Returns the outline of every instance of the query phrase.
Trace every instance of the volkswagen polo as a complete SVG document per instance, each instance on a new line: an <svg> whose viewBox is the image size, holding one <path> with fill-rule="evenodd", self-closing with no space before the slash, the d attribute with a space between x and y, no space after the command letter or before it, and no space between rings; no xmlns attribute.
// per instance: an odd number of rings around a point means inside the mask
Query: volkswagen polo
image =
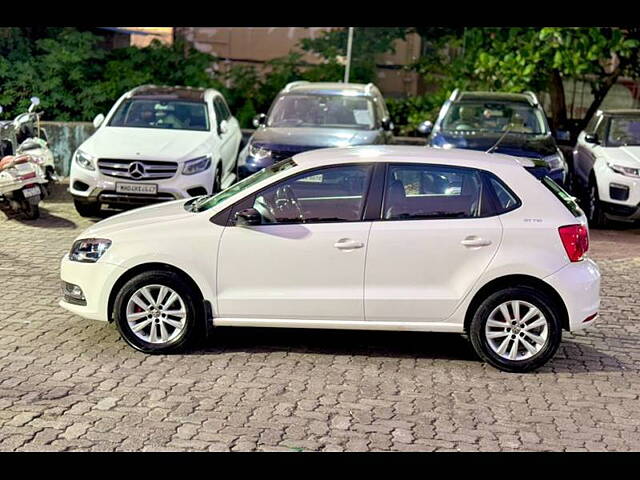
<svg viewBox="0 0 640 480"><path fill-rule="evenodd" d="M309 151L276 163L217 194L146 207L101 221L81 234L61 261L62 307L86 318L115 322L124 340L143 353L164 353L183 349L216 326L277 327L421 331L467 333L478 356L501 370L522 372L537 368L554 356L564 331L576 331L592 325L598 315L600 272L588 255L588 231L584 214L569 195L550 179L539 181L525 170L527 160L481 152L401 146L367 146Z"/></svg>

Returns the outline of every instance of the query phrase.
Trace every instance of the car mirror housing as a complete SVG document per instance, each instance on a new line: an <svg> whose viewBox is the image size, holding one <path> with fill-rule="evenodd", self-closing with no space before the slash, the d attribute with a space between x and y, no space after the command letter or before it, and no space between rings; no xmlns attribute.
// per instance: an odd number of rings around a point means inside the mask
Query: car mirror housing
<svg viewBox="0 0 640 480"><path fill-rule="evenodd" d="M416 130L422 135L426 136L430 134L433 128L433 124L432 122L427 120L420 123Z"/></svg>
<svg viewBox="0 0 640 480"><path fill-rule="evenodd" d="M101 125L105 118L104 114L101 113L97 115L96 116L93 120L93 127L97 129Z"/></svg>
<svg viewBox="0 0 640 480"><path fill-rule="evenodd" d="M385 131L389 131L393 130L394 126L394 125L390 118L388 117L386 117L381 120L381 126Z"/></svg>
<svg viewBox="0 0 640 480"><path fill-rule="evenodd" d="M226 134L228 131L228 123L226 120L222 120L220 123L219 128L221 134Z"/></svg>
<svg viewBox="0 0 640 480"><path fill-rule="evenodd" d="M236 226L245 226L260 225L262 222L262 217L260 213L254 208L248 208L238 212L237 212L235 216Z"/></svg>
<svg viewBox="0 0 640 480"><path fill-rule="evenodd" d="M266 124L266 114L262 113L257 115L253 118L253 125L256 129L257 128L262 125Z"/></svg>
<svg viewBox="0 0 640 480"><path fill-rule="evenodd" d="M594 133L595 134L586 134L584 138L585 142L593 144L599 144L598 136Z"/></svg>

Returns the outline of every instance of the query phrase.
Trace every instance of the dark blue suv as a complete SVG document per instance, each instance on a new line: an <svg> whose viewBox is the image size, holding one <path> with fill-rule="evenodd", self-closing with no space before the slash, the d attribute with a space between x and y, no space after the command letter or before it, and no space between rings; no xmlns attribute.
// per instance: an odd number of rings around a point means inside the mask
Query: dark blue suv
<svg viewBox="0 0 640 480"><path fill-rule="evenodd" d="M493 92L462 92L457 88L442 106L434 126L429 122L423 122L417 129L427 136L427 145L438 148L457 148L488 151L500 140L499 144L491 151L504 154L532 159L535 166L527 169L538 178L548 176L564 187L568 173L568 166L550 131L545 114L534 93L526 92L521 94Z"/></svg>
<svg viewBox="0 0 640 480"><path fill-rule="evenodd" d="M276 97L267 115L261 114L254 119L255 131L238 157L238 178L242 179L278 161L304 151L322 148L391 143L393 126L383 97L377 87L373 84L338 83L297 81L287 85Z"/></svg>

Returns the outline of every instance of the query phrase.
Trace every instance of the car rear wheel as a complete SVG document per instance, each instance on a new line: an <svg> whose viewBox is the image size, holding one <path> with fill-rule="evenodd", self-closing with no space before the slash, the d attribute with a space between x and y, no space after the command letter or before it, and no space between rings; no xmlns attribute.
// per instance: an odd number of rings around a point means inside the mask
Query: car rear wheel
<svg viewBox="0 0 640 480"><path fill-rule="evenodd" d="M196 340L203 324L203 314L199 299L199 294L192 286L176 273L159 270L141 273L125 283L117 295L114 306L115 321L122 338L132 347L142 352L162 354L184 350Z"/></svg>
<svg viewBox="0 0 640 480"><path fill-rule="evenodd" d="M562 331L556 304L546 295L532 288L523 286L508 288L494 293L484 300L473 317L469 331L472 344L476 352L484 361L501 370L509 372L527 372L537 369L549 361L557 350L561 341Z"/></svg>

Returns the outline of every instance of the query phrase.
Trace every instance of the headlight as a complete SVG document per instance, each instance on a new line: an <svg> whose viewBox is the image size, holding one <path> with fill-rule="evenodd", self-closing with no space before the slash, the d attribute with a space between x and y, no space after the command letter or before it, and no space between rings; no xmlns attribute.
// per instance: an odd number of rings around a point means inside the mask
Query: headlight
<svg viewBox="0 0 640 480"><path fill-rule="evenodd" d="M262 147L259 146L249 145L248 154L251 158L252 157L257 160L267 157L271 155L271 151Z"/></svg>
<svg viewBox="0 0 640 480"><path fill-rule="evenodd" d="M558 153L542 158L548 165L550 170L566 169L566 164L564 160L563 156L560 152L556 152Z"/></svg>
<svg viewBox="0 0 640 480"><path fill-rule="evenodd" d="M91 170L95 170L95 167L93 163L93 157L84 152L80 150L76 150L74 157L77 164L86 169Z"/></svg>
<svg viewBox="0 0 640 480"><path fill-rule="evenodd" d="M206 170L210 167L211 163L211 156L202 156L185 162L182 173L185 175L192 175Z"/></svg>
<svg viewBox="0 0 640 480"><path fill-rule="evenodd" d="M608 167L615 172L626 176L640 178L640 168L635 168L618 165L611 163L607 162Z"/></svg>
<svg viewBox="0 0 640 480"><path fill-rule="evenodd" d="M87 239L83 239L75 241L72 247L68 258L73 261L89 263L94 263L98 261L104 253L111 245L111 241L107 239L102 239L91 238Z"/></svg>

